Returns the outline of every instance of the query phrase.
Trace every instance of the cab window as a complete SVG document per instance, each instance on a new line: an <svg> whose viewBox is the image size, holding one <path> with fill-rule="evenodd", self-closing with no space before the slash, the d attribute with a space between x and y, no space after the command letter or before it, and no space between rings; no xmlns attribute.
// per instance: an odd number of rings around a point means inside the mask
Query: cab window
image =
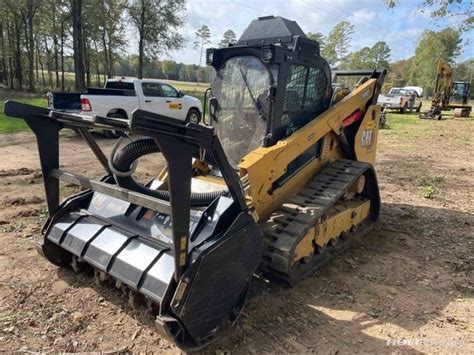
<svg viewBox="0 0 474 355"><path fill-rule="evenodd" d="M161 84L161 91L163 96L166 97L174 97L174 98L178 97L178 91L169 85L165 84Z"/></svg>
<svg viewBox="0 0 474 355"><path fill-rule="evenodd" d="M322 69L295 65L291 65L290 72L286 87L283 116L282 114L282 125L286 130L286 136L289 136L290 134L303 126L313 119L318 114L324 110L324 100L326 96L327 79L325 74Z"/></svg>
<svg viewBox="0 0 474 355"><path fill-rule="evenodd" d="M148 83L144 82L146 83L142 83L142 89L144 96L153 97L158 97L163 96L161 92L160 85L161 84L155 83Z"/></svg>

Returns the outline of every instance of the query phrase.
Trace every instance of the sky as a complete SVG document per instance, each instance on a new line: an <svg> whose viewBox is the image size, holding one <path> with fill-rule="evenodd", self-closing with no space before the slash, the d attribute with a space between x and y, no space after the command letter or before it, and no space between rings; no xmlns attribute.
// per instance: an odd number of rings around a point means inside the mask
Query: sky
<svg viewBox="0 0 474 355"><path fill-rule="evenodd" d="M281 16L296 21L305 32L321 32L326 36L336 24L344 20L351 22L354 26L355 31L351 43L351 52L366 46L371 46L378 41L386 41L391 49L391 60L397 60L407 58L413 55L418 41L424 29L440 30L451 22L459 20L453 17L436 24L430 18L429 11L422 12L416 7L422 0L399 0L396 8L392 10L387 9L385 0L226 0L187 0L186 23L181 33L186 41L183 49L162 55L161 59L170 59L187 64L199 64L199 51L193 49L193 42L195 38L195 31L204 24L210 27L212 46L216 47L222 38L223 33L228 29L232 29L239 37L250 22L258 17L270 15ZM457 61L462 61L474 56L474 31L463 34L463 40L471 42L464 49ZM464 6L472 6L472 0L464 0Z"/></svg>

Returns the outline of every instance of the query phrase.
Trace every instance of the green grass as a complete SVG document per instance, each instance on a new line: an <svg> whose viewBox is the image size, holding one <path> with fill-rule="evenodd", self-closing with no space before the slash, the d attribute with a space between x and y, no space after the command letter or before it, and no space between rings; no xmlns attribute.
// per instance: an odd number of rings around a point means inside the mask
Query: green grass
<svg viewBox="0 0 474 355"><path fill-rule="evenodd" d="M397 111L386 110L387 124L386 129L382 130L383 134L409 138L424 137L428 137L438 135L438 137L440 133L437 127L443 126L445 121L453 119L453 111L443 111L443 121L439 122L435 120L426 120L418 118L420 114L428 111L431 105L431 100L424 100L420 113L414 111L402 114ZM474 119L474 111L471 111L470 119ZM469 104L473 104L472 100Z"/></svg>
<svg viewBox="0 0 474 355"><path fill-rule="evenodd" d="M23 131L28 130L28 126L26 124L23 120L9 117L6 117L3 112L3 103L7 100L12 100L22 102L28 104L37 106L46 107L47 103L46 99L38 95L22 94L23 93L0 91L0 92L1 109L0 114L0 133L10 133Z"/></svg>
<svg viewBox="0 0 474 355"><path fill-rule="evenodd" d="M179 81L165 80L161 80L169 83L178 89L190 94L191 95L199 94L200 92L203 96L205 91L209 86L209 83L203 83L185 82Z"/></svg>
<svg viewBox="0 0 474 355"><path fill-rule="evenodd" d="M194 96L200 99L202 104L204 105L204 96L205 92L209 86L209 84L207 83L201 83L199 84L191 82L170 81L166 81L168 82L179 90L183 91L185 94L189 95Z"/></svg>
<svg viewBox="0 0 474 355"><path fill-rule="evenodd" d="M423 187L422 188L421 195L426 198L428 199L432 199L437 195L439 191L439 187L444 181L444 177L438 176L431 177L429 176L423 176L419 178L419 185Z"/></svg>

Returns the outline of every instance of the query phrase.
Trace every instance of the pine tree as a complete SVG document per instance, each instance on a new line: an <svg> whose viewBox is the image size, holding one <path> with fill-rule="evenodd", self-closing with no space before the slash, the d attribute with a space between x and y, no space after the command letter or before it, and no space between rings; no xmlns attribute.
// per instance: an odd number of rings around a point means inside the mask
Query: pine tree
<svg viewBox="0 0 474 355"><path fill-rule="evenodd" d="M219 44L219 48L224 48L229 46L229 44L232 44L236 42L236 35L233 31L229 29L230 30L225 31L223 35L223 38Z"/></svg>

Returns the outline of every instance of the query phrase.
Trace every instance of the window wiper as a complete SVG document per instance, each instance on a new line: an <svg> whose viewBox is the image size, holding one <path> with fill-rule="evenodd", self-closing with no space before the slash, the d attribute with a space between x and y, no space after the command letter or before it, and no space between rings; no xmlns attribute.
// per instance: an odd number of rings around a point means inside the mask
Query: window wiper
<svg viewBox="0 0 474 355"><path fill-rule="evenodd" d="M252 91L249 86L246 75L244 73L241 67L240 66L239 70L242 78L249 92L251 98L260 116L265 119L265 116L258 104L254 96Z"/></svg>

